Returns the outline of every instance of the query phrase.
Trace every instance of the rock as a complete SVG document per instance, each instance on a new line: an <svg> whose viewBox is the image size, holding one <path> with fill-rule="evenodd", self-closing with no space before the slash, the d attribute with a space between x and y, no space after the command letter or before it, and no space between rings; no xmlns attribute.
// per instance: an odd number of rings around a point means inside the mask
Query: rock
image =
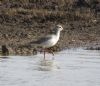
<svg viewBox="0 0 100 86"><path fill-rule="evenodd" d="M5 46L7 45L2 45L2 49L1 47L2 51L2 55L5 56L9 55L9 51L7 47Z"/></svg>

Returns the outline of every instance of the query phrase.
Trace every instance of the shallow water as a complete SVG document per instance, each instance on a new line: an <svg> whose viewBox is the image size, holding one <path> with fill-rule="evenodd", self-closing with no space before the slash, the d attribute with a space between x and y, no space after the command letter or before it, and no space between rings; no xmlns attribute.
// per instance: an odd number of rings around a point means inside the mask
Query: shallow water
<svg viewBox="0 0 100 86"><path fill-rule="evenodd" d="M55 56L49 55L51 54L47 54L46 60L44 62L43 57L42 53L35 56L10 56L7 58L0 58L0 86L100 86L100 51L85 50L79 49L72 49L70 50L66 50L59 53L55 54ZM52 60L53 56L54 58L56 59Z"/></svg>

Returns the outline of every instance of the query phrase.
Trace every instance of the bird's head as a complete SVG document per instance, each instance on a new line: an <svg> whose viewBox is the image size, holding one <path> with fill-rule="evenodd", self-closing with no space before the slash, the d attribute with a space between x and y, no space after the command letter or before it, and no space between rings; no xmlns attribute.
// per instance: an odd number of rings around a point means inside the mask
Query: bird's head
<svg viewBox="0 0 100 86"><path fill-rule="evenodd" d="M56 25L56 29L60 31L64 30L62 29L64 28L60 25Z"/></svg>

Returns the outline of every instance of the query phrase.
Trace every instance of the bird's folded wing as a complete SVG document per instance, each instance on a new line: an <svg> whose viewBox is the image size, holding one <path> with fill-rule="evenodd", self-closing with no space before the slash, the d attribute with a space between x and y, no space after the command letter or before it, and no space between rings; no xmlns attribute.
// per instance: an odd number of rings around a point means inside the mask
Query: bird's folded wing
<svg viewBox="0 0 100 86"><path fill-rule="evenodd" d="M23 45L18 46L21 48L22 47L29 47L41 45L41 44L46 42L51 39L51 36L45 36L47 37L43 37L36 41L32 41Z"/></svg>
<svg viewBox="0 0 100 86"><path fill-rule="evenodd" d="M40 40L30 42L30 44L38 44L36 45L44 43L51 39L51 36L47 36L45 37L38 39Z"/></svg>

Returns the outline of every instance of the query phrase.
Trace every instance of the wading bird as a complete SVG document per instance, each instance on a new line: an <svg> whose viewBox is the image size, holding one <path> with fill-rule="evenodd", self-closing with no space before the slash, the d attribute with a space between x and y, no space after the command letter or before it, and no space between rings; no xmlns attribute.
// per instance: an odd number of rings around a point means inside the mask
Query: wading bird
<svg viewBox="0 0 100 86"><path fill-rule="evenodd" d="M60 35L60 33L63 29L64 28L60 25L56 25L50 34L47 35L41 38L36 41L33 41L28 44L33 45L34 45L42 48L44 53L44 58L45 60L45 55L46 49L52 47L58 42Z"/></svg>

